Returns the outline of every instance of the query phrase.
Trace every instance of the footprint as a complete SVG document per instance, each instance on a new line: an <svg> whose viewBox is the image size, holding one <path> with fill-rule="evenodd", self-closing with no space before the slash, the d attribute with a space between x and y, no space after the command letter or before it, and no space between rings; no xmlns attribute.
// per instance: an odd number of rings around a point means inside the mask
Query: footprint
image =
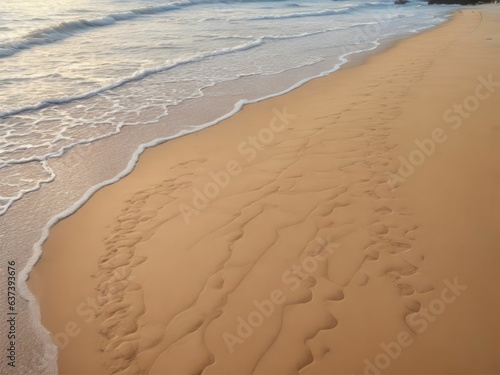
<svg viewBox="0 0 500 375"><path fill-rule="evenodd" d="M393 211L393 210L387 207L382 207L376 210L375 209L375 213L377 213L381 215L387 215L392 213Z"/></svg>
<svg viewBox="0 0 500 375"><path fill-rule="evenodd" d="M363 272L362 271L358 271L354 276L352 280L353 283L358 286L364 286L368 283L369 279L369 276Z"/></svg>
<svg viewBox="0 0 500 375"><path fill-rule="evenodd" d="M411 285L407 284L397 284L397 286L400 290L402 295L404 296L408 296L414 294L415 292L415 290Z"/></svg>

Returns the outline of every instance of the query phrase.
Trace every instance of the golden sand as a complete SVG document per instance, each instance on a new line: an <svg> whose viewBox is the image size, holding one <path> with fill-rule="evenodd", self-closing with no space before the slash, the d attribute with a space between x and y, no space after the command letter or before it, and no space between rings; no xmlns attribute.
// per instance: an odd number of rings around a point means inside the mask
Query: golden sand
<svg viewBox="0 0 500 375"><path fill-rule="evenodd" d="M500 374L500 300L498 268L500 257L500 89L500 13L493 7L458 12L449 23L404 41L363 63L310 82L283 96L246 106L241 112L216 126L145 151L131 175L99 191L75 214L53 227L43 250L43 256L31 274L30 286L40 300L43 322L59 345L60 374L379 374Z"/></svg>

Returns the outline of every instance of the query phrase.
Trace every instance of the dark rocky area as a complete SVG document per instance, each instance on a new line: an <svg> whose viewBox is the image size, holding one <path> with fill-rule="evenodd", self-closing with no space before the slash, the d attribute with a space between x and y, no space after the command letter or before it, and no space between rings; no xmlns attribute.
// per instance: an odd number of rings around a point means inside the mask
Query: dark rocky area
<svg viewBox="0 0 500 375"><path fill-rule="evenodd" d="M492 0L488 1L480 0L428 0L428 4L432 5L433 4L437 4L458 5L474 5L486 3L493 3L496 1Z"/></svg>

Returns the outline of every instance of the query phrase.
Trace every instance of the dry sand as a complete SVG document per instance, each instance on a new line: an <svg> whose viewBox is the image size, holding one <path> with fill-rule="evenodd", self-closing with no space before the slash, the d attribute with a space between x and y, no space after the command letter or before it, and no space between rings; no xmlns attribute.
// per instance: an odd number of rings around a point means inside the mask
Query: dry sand
<svg viewBox="0 0 500 375"><path fill-rule="evenodd" d="M55 225L29 281L40 302L43 322L60 346L60 374L298 374L378 374L500 374L500 301L498 267L500 263L500 89L500 58L500 15L495 7L460 11L447 24L402 42L364 63L313 81L288 94L246 107L233 117L213 127L145 151L134 171L126 178L97 192L77 213Z"/></svg>

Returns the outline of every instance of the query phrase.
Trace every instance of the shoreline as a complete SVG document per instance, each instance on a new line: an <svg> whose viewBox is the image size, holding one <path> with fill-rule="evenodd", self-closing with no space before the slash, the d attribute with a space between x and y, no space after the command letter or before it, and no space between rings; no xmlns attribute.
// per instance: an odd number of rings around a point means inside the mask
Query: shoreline
<svg viewBox="0 0 500 375"><path fill-rule="evenodd" d="M240 112L245 106L254 104L284 95L301 87L311 81L325 77L338 71L343 68L346 69L363 63L364 59L382 52L403 40L412 36L410 35L403 37L396 37L392 40L387 40L381 44L379 43L371 49L347 53L339 58L344 61L337 64L331 69L314 76L306 78L302 80L282 91L252 100L241 99L234 106L233 110L225 114L214 120L200 125L194 126L195 130L183 130L174 135L164 138L159 138L139 146L128 163L127 168L114 177L91 187L83 196L68 209L54 216L50 220L44 227L42 236L38 242L34 245L35 253L21 272L21 278L26 281L29 277L29 274L38 261L42 254L41 247L46 240L52 227L61 221L77 212L95 194L104 188L118 182L133 172L142 154L148 150L162 145L170 141L205 130L222 122L230 118ZM32 295L29 290L22 290L23 297L28 298ZM346 58L352 55L361 57L352 61ZM37 192L40 187L27 193ZM104 137L105 138L111 137L116 134L111 134ZM442 25L437 25L431 28L431 30ZM46 182L41 183L43 186ZM192 100L197 98L187 99Z"/></svg>
<svg viewBox="0 0 500 375"><path fill-rule="evenodd" d="M381 53L385 53L384 49L381 52L377 50L379 48L375 48L375 52L373 53L368 54L368 59L371 59L371 56L377 56ZM310 79L305 82L304 82L297 86L298 87L300 88L314 80L319 79L323 79L321 78L316 77ZM241 112L241 108L240 108L233 113L224 117L227 119L232 117L233 115ZM270 96L270 98L281 97L279 96L288 95L286 94L278 94L276 95ZM418 34L419 35L425 34L426 33L431 32L437 28L436 27L428 31L426 31L422 33ZM347 63L341 71L345 71L344 70L349 68L350 63ZM121 180L130 173L134 173L133 169L132 171L125 174L118 180ZM101 187L91 194L90 195L90 196L98 193L102 188L103 187ZM406 38L405 40L395 42L395 46L400 43L405 43ZM269 98L265 98L257 101L257 103L259 103L265 100L269 100ZM247 105L251 105L254 103L249 103L242 105L243 110ZM289 93L296 90L297 88L293 89L291 89L286 92ZM137 153L137 157L141 157L142 151ZM321 77L324 77L329 75L332 73L327 73L329 74L321 75ZM181 137L177 137L174 139L181 139L185 137L183 136L179 136ZM158 143L160 144L166 144L164 140L160 142ZM195 133L189 133L192 134L196 134L199 132L197 129ZM221 120L218 120L215 122L213 122L218 124ZM340 70L336 69L331 72L336 72ZM444 25L441 25L437 27L438 28L442 27ZM144 151L146 152L150 150L148 146L148 150ZM394 47L391 47L387 49L390 49ZM106 184L102 186L105 186L109 184ZM94 198L90 198L91 201ZM201 130L208 129L206 128L205 128ZM449 22L449 21L445 23L445 24ZM410 39L412 38L407 38ZM55 220L58 221L60 220Z"/></svg>
<svg viewBox="0 0 500 375"><path fill-rule="evenodd" d="M312 81L326 77L343 69L347 69L362 64L371 57L378 55L404 41L422 33L426 33L443 26L454 16L450 14L449 19L440 24L415 31L416 34L407 34L403 36L393 36L381 41L377 41L375 46L370 49L352 52L347 53L339 57L341 61L332 68L310 77L304 79L279 92L267 95L254 100L239 100L231 111L209 122L199 125L193 126L194 130L185 129L171 136L163 138L158 138L150 142L140 145L133 154L128 163L127 168L112 178L93 186L85 192L83 196L69 208L62 212L53 216L43 229L43 233L41 237L34 246L35 252L34 256L22 270L20 274L23 280L27 280L32 269L38 261L41 255L41 247L46 240L51 229L54 225L77 212L92 196L102 189L119 181L132 173L142 154L148 150L162 145L170 141L205 130L222 122L230 118L238 113L246 106L258 103L287 94ZM30 290L22 290L23 296L28 299L31 295ZM96 140L113 137L117 133L112 133ZM39 191L40 185L37 189L24 193L27 194ZM83 146L94 142L89 142L76 145ZM187 101L193 100L198 98L189 98ZM41 186L47 183L42 181ZM352 55L355 58L349 59ZM212 87L205 87L204 90ZM294 68L299 69L304 67Z"/></svg>
<svg viewBox="0 0 500 375"><path fill-rule="evenodd" d="M109 181L119 181L122 177L115 177L95 185L85 192L81 191L76 193L78 200L69 208L64 204L58 204L51 199L47 200L47 194L54 191L58 194L64 193L64 187L48 190L39 198L38 190L29 194L21 204L16 205L1 217L5 224L9 224L8 219L18 222L20 218L29 225L35 227L35 222L28 222L22 212L26 207L34 204L33 200L42 199L45 205L56 207L64 207L60 213L50 217L46 224L40 230L41 236L35 234L39 231L31 231L32 241L27 238L23 241L13 238L5 237L5 247L24 248L31 251L29 255L19 254L15 256L16 260L21 266L19 274L21 281L19 291L21 296L20 313L29 316L30 324L21 326L20 333L21 337L33 337L32 333L37 332L33 343L25 344L24 339L20 345L20 362L26 364L19 371L29 371L35 369L40 373L53 373L53 368L49 362L57 356L53 351L54 347L43 339L48 337L48 331L36 323L40 321L38 301L25 283L32 268L38 261L41 255L41 250L37 251L45 241L52 227L77 211L93 195L102 188L114 183ZM358 62L350 61L341 64L339 69L347 68L352 64L356 64L371 55L376 54L384 48L405 38L405 36L393 41L387 40L382 41L386 46L375 46L373 51L362 51L353 53L348 57L355 56ZM68 153L69 162L91 156L93 151L87 151L88 145L79 145ZM50 166L59 176L60 168L59 164L64 166L67 162L63 160L62 165L59 160L51 159ZM12 225L6 225L7 231L14 233L18 231L18 225ZM44 348L43 353L36 356L30 356L32 345L38 353L40 348ZM131 159L128 168L122 171L119 175L128 175L131 162L135 166ZM34 218L46 217L39 212L35 212ZM313 76L305 79L305 83L318 77ZM62 178L68 178L67 173L61 173ZM145 143L157 143L162 138L156 138L154 142ZM140 155L139 148L133 153ZM174 139L179 137L175 135L167 139ZM283 91L287 92L294 89L288 88ZM194 132L203 130L205 123L200 129ZM28 242L34 245L24 246ZM282 94L272 94L273 97ZM215 124L221 120L214 120ZM168 141L160 141L161 144ZM258 98L257 102L263 100ZM412 37L411 33L407 37ZM224 117L229 116L227 113Z"/></svg>
<svg viewBox="0 0 500 375"><path fill-rule="evenodd" d="M329 68L325 70L307 77L296 83L292 84L281 91L262 96L254 100L245 101L242 106L284 94L299 87L303 84L311 80L323 77L333 73L337 70L361 63L373 53L381 53L385 48L389 48L396 43L419 33L426 32L442 25L448 21L446 20L439 24L432 26L427 26L414 30L404 32L400 35L389 36L382 40L378 39L374 42L366 42L370 44L376 44L373 48L349 52L340 56L341 62L335 64L335 68ZM6 214L13 205L28 194L35 193L40 190L41 186L45 185L54 181L57 176L51 173L50 166L47 170L47 163L56 158L63 156L68 152L68 147L63 150L59 150L50 156L42 158L43 162L42 168L46 170L49 174L46 180L40 180L36 186L19 192L19 196L8 200L8 203L0 211L0 217ZM188 134L202 130L213 125L238 112L236 108L239 104L239 101L232 110L207 123L204 123L192 126L195 130L184 129L177 134L166 137L159 137L156 139L139 145L139 148L146 147L153 147L174 138L182 136L184 131ZM63 98L53 98L53 99L25 107L13 110L4 114L0 114L0 118L4 118L31 110L37 110L45 108L55 103L61 102L62 105L67 104ZM100 135L89 141L81 141L69 147L70 152L74 149L101 141L102 140L115 136L125 129L121 128L108 134ZM212 86L206 86L201 88L202 92L210 90L219 85L224 85L233 83L249 77L250 76L242 76L237 79L219 82ZM271 76L279 76L297 70L307 69L309 65L304 65L272 74ZM93 97L95 92L82 94L77 100L83 100ZM200 99L199 97L192 97L182 100L186 102ZM109 88L99 88L96 92L104 92L109 90ZM318 62L310 65L311 66L320 65L324 62ZM450 12L447 17L449 20L453 12ZM112 84L119 88L122 84ZM161 122L168 121L168 118L164 118ZM129 83L130 76L125 81ZM76 97L67 100L74 101ZM175 110L176 105L171 107ZM368 29L369 25L364 28Z"/></svg>

